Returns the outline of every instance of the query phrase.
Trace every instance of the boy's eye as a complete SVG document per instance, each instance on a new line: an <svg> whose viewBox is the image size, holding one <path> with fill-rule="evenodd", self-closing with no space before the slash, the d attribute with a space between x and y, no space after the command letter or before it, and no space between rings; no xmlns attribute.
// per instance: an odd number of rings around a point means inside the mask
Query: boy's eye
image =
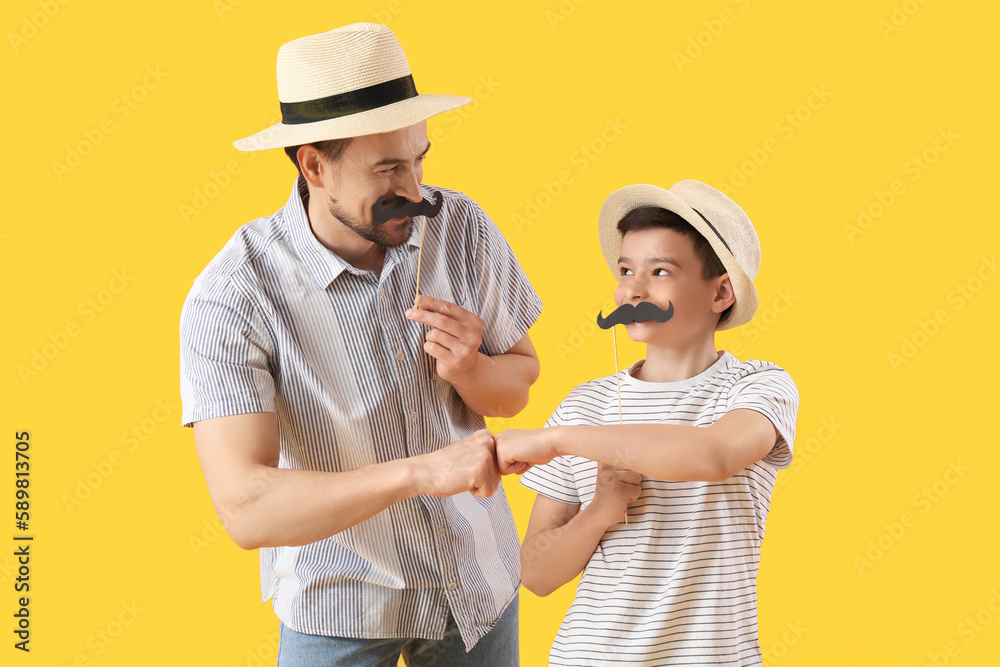
<svg viewBox="0 0 1000 667"><path fill-rule="evenodd" d="M623 276L632 275L632 270L625 267L619 267L620 273Z"/></svg>
<svg viewBox="0 0 1000 667"><path fill-rule="evenodd" d="M653 275L661 276L670 275L669 271L665 269L659 268L661 269L655 269L653 273L655 274Z"/></svg>

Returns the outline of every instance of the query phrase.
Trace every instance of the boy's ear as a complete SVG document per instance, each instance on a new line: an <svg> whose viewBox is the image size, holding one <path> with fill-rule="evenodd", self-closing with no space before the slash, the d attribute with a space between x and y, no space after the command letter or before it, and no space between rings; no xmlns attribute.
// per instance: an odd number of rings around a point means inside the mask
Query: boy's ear
<svg viewBox="0 0 1000 667"><path fill-rule="evenodd" d="M715 313L721 314L728 308L735 303L735 296L728 273L716 278L716 286L711 309Z"/></svg>

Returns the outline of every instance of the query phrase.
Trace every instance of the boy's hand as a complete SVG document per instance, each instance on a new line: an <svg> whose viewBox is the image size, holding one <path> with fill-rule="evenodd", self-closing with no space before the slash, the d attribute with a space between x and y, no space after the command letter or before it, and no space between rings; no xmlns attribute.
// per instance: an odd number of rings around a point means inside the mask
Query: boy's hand
<svg viewBox="0 0 1000 667"><path fill-rule="evenodd" d="M498 468L501 474L521 474L527 471L532 465L548 463L557 455L553 440L553 436L557 427L538 429L505 429L495 436L496 442L496 452Z"/></svg>
<svg viewBox="0 0 1000 667"><path fill-rule="evenodd" d="M620 522L625 518L628 504L638 498L641 491L640 486L641 474L633 471L621 469L602 463L598 463L598 467L594 499L588 507L589 512L600 516L609 527Z"/></svg>

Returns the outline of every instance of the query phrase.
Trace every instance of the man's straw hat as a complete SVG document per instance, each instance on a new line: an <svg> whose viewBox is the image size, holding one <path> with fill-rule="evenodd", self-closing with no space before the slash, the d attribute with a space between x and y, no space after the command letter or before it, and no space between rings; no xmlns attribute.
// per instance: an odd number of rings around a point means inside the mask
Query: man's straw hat
<svg viewBox="0 0 1000 667"><path fill-rule="evenodd" d="M412 78L408 60L394 34L386 26L370 23L356 23L319 34L303 37L284 44L277 53L277 86L283 121L255 134L233 142L236 149L251 151L299 145L313 142L394 131L415 124L432 116L471 102L470 98L457 96L418 94Z"/></svg>

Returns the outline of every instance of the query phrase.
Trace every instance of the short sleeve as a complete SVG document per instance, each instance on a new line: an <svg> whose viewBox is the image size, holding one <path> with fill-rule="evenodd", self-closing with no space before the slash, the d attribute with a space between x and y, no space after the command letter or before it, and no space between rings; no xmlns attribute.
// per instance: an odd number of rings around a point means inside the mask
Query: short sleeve
<svg viewBox="0 0 1000 667"><path fill-rule="evenodd" d="M187 427L200 420L246 413L274 411L275 385L269 363L272 347L264 322L249 300L240 294L224 277L211 273L205 273L197 279L183 306L180 325L182 424Z"/></svg>
<svg viewBox="0 0 1000 667"><path fill-rule="evenodd" d="M512 249L495 224L480 206L471 200L466 200L473 210L475 225L476 241L473 254L474 260L470 266L474 274L468 277L478 310L478 314L484 321L482 350L484 354L491 355L503 354L522 338L541 313L542 303L514 254Z"/></svg>
<svg viewBox="0 0 1000 667"><path fill-rule="evenodd" d="M572 504L580 504L581 502L576 484L571 457L559 456L546 464L533 466L521 476L521 483L526 487L536 492L559 501ZM545 424L545 428L565 423L562 416L560 405Z"/></svg>
<svg viewBox="0 0 1000 667"><path fill-rule="evenodd" d="M792 459L799 397L796 385L788 373L776 365L763 362L749 361L751 371L736 382L730 391L727 410L750 409L762 414L770 420L780 435L780 439L762 461L778 469L789 467Z"/></svg>

